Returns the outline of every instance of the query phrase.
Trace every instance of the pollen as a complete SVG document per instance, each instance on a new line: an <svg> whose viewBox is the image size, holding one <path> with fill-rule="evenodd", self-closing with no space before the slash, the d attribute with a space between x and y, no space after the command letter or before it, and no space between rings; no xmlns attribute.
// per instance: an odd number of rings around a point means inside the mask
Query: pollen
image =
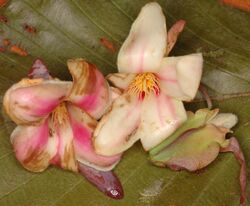
<svg viewBox="0 0 250 206"><path fill-rule="evenodd" d="M159 96L160 90L158 82L158 79L156 75L152 73L144 73L140 74L137 74L136 76L130 84L128 88L128 92L132 94L135 94L139 96L139 99L145 99L143 98L152 92L156 93L154 94Z"/></svg>

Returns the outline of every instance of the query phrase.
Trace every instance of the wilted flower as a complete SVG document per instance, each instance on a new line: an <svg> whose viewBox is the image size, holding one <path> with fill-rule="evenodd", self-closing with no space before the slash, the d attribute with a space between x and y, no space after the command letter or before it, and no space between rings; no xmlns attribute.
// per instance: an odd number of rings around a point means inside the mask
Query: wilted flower
<svg viewBox="0 0 250 206"><path fill-rule="evenodd" d="M18 125L11 135L11 139L15 152L17 158L25 168L31 171L38 172L45 170L51 164L56 165L69 170L78 171L78 162L82 163L101 170L111 170L120 159L120 154L110 157L99 155L96 154L92 146L92 135L97 123L97 119L101 117L110 104L111 98L111 94L110 89L105 79L95 66L81 59L77 59L68 61L69 70L73 78L73 82L69 81L62 81L51 77L38 59L35 63L34 67L38 66L35 76L31 71L31 78L25 78L11 87L6 93L4 97L4 107L11 119Z"/></svg>

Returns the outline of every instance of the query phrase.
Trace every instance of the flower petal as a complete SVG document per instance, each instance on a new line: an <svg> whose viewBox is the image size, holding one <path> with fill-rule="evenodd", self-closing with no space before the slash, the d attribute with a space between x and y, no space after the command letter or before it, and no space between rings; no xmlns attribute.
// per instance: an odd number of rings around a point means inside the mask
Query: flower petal
<svg viewBox="0 0 250 206"><path fill-rule="evenodd" d="M19 82L15 84L5 93L4 100L4 106L6 111L13 121L17 124L27 124L31 123L40 122L44 118L52 111L53 111L58 104L62 101L65 96L67 96L69 90L71 86L71 82L55 80L31 79L24 79Z"/></svg>
<svg viewBox="0 0 250 206"><path fill-rule="evenodd" d="M73 78L73 86L68 99L73 103L87 112L92 116L98 120L104 113L110 104L110 96L109 87L106 81L100 71L96 67L96 66L87 62L82 59L77 59L73 60L68 60L68 67L71 74Z"/></svg>
<svg viewBox="0 0 250 206"><path fill-rule="evenodd" d="M44 123L38 126L19 126L15 128L11 135L11 141L13 145L15 153L17 158L24 167L29 170L35 172L40 172L46 169L49 165L52 158L56 152L56 144L55 139L49 138L49 134L48 119Z"/></svg>
<svg viewBox="0 0 250 206"><path fill-rule="evenodd" d="M59 166L64 169L74 171L78 171L78 167L76 159L74 146L73 139L73 134L70 122L70 118L65 103L59 105L53 113L52 116L49 121L50 133L51 138L55 139L57 143L56 148L57 152L52 161L50 162L53 164Z"/></svg>
<svg viewBox="0 0 250 206"><path fill-rule="evenodd" d="M132 25L130 32L127 38L123 44L119 52L118 57L118 68L119 72L130 73L153 72L159 67L163 57L166 50L166 39L167 35L165 17L159 4L155 2L146 4L142 9L140 13L137 18Z"/></svg>
<svg viewBox="0 0 250 206"><path fill-rule="evenodd" d="M109 156L121 153L133 145L138 139L134 138L131 134L136 130L139 125L140 121L141 109L141 101L138 100L137 96L133 96L126 93L114 100L112 107L109 112L105 115L103 117L98 124L94 133L94 145L95 149L98 154L107 155Z"/></svg>
<svg viewBox="0 0 250 206"><path fill-rule="evenodd" d="M93 132L97 124L97 121L90 116L85 112L79 108L76 107L72 105L68 105L68 109L70 116L71 127L72 127L74 139L74 146L77 160L82 163L94 168L98 170L111 170L119 161L121 157L121 155L111 156L106 156L98 155L94 150L92 143L92 138Z"/></svg>
<svg viewBox="0 0 250 206"><path fill-rule="evenodd" d="M126 90L131 82L134 78L136 75L137 74L127 73L112 73L114 74L110 74L106 76L106 78L111 84L113 86L121 90Z"/></svg>
<svg viewBox="0 0 250 206"><path fill-rule="evenodd" d="M201 53L193 54L184 56L174 57L170 57L164 58L159 70L157 73L160 83L160 88L168 95L178 99L188 101L192 100L195 96L199 86L201 78L202 73L203 59Z"/></svg>
<svg viewBox="0 0 250 206"><path fill-rule="evenodd" d="M187 118L185 109L182 102L171 98L162 93L158 96L152 94L146 97L143 102L141 121L142 122L139 127L135 135L136 137L141 139L142 144L145 150L149 150L161 142L174 132Z"/></svg>

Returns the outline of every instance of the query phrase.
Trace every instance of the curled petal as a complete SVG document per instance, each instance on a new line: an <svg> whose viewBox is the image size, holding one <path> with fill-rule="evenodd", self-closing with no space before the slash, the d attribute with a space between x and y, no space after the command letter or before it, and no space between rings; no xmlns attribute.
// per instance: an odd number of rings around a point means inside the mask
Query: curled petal
<svg viewBox="0 0 250 206"><path fill-rule="evenodd" d="M87 112L92 116L97 119L101 117L108 107L110 103L110 96L109 87L106 81L103 76L100 72L94 65L87 62L82 59L77 59L73 60L68 60L68 67L71 74L73 78L73 86L68 99L73 103Z"/></svg>
<svg viewBox="0 0 250 206"><path fill-rule="evenodd" d="M167 34L167 44L166 55L167 57L169 53L170 53L176 42L180 33L182 32L185 26L186 22L184 20L180 20L176 22L169 30Z"/></svg>
<svg viewBox="0 0 250 206"><path fill-rule="evenodd" d="M40 172L46 169L49 165L52 158L56 152L56 140L49 138L49 134L48 119L45 122L38 126L19 126L15 129L11 135L11 141L13 145L16 157L25 168L31 171L36 172Z"/></svg>
<svg viewBox="0 0 250 206"><path fill-rule="evenodd" d="M119 89L124 91L125 90L127 89L129 85L136 75L137 74L127 73L115 73L107 75L106 79L111 83L111 85Z"/></svg>
<svg viewBox="0 0 250 206"><path fill-rule="evenodd" d="M160 65L166 49L166 37L167 35L165 18L161 8L156 2L146 4L142 9L140 13L137 18L132 25L130 32L127 38L123 44L119 52L118 57L118 68L119 72L130 73L153 72L157 70Z"/></svg>
<svg viewBox="0 0 250 206"><path fill-rule="evenodd" d="M114 101L112 106L109 112L103 116L103 117L97 125L97 127L94 133L94 146L97 153L99 154L111 156L112 155L119 154L127 149L133 145L138 139L131 134L136 130L139 125L140 121L141 109L141 101L138 100L137 96L133 96L125 93Z"/></svg>
<svg viewBox="0 0 250 206"><path fill-rule="evenodd" d="M225 139L225 134L229 131L226 129L220 129L210 124L205 126L198 129L190 130L184 133L177 139L158 153L150 157L153 163L160 166L167 166L174 170L178 170L185 169L189 171L195 171L201 169L205 167L209 164L218 156L221 146L227 145L229 143Z"/></svg>
<svg viewBox="0 0 250 206"><path fill-rule="evenodd" d="M134 136L141 139L142 144L145 150L149 150L161 142L174 132L187 118L185 109L182 102L169 97L162 93L158 96L152 94L146 97L143 102L142 110L141 123L137 131Z"/></svg>
<svg viewBox="0 0 250 206"><path fill-rule="evenodd" d="M195 96L199 86L201 78L202 73L203 59L201 54L197 53L198 54L192 54L184 56L176 57L170 57L164 58L157 75L159 79L161 89L168 95L172 97L176 98L180 100L188 101L192 100Z"/></svg>
<svg viewBox="0 0 250 206"><path fill-rule="evenodd" d="M121 155L109 156L104 156L96 154L93 147L92 142L92 138L93 132L97 124L97 121L91 117L81 109L71 105L68 105L68 109L70 116L70 120L74 138L73 143L74 141L74 146L76 155L76 159L80 162L89 166L95 168L99 170L111 170L119 161L121 157Z"/></svg>
<svg viewBox="0 0 250 206"><path fill-rule="evenodd" d="M69 90L71 86L71 82L55 80L31 79L24 79L19 82L11 87L5 94L3 103L6 111L13 121L17 124L28 124L32 123L39 122L44 118L48 116L48 114L54 110L57 106L68 94Z"/></svg>

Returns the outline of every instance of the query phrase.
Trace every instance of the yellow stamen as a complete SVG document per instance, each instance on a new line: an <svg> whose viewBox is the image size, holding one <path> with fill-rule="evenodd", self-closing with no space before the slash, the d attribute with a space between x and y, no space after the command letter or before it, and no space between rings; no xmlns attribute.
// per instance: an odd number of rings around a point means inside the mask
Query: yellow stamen
<svg viewBox="0 0 250 206"><path fill-rule="evenodd" d="M138 94L139 96L139 98L143 99L145 96L152 92L153 92L157 95L159 95L160 89L158 85L158 79L155 74L151 73L144 73L136 75L136 76L130 84L128 88L128 92L134 94Z"/></svg>

